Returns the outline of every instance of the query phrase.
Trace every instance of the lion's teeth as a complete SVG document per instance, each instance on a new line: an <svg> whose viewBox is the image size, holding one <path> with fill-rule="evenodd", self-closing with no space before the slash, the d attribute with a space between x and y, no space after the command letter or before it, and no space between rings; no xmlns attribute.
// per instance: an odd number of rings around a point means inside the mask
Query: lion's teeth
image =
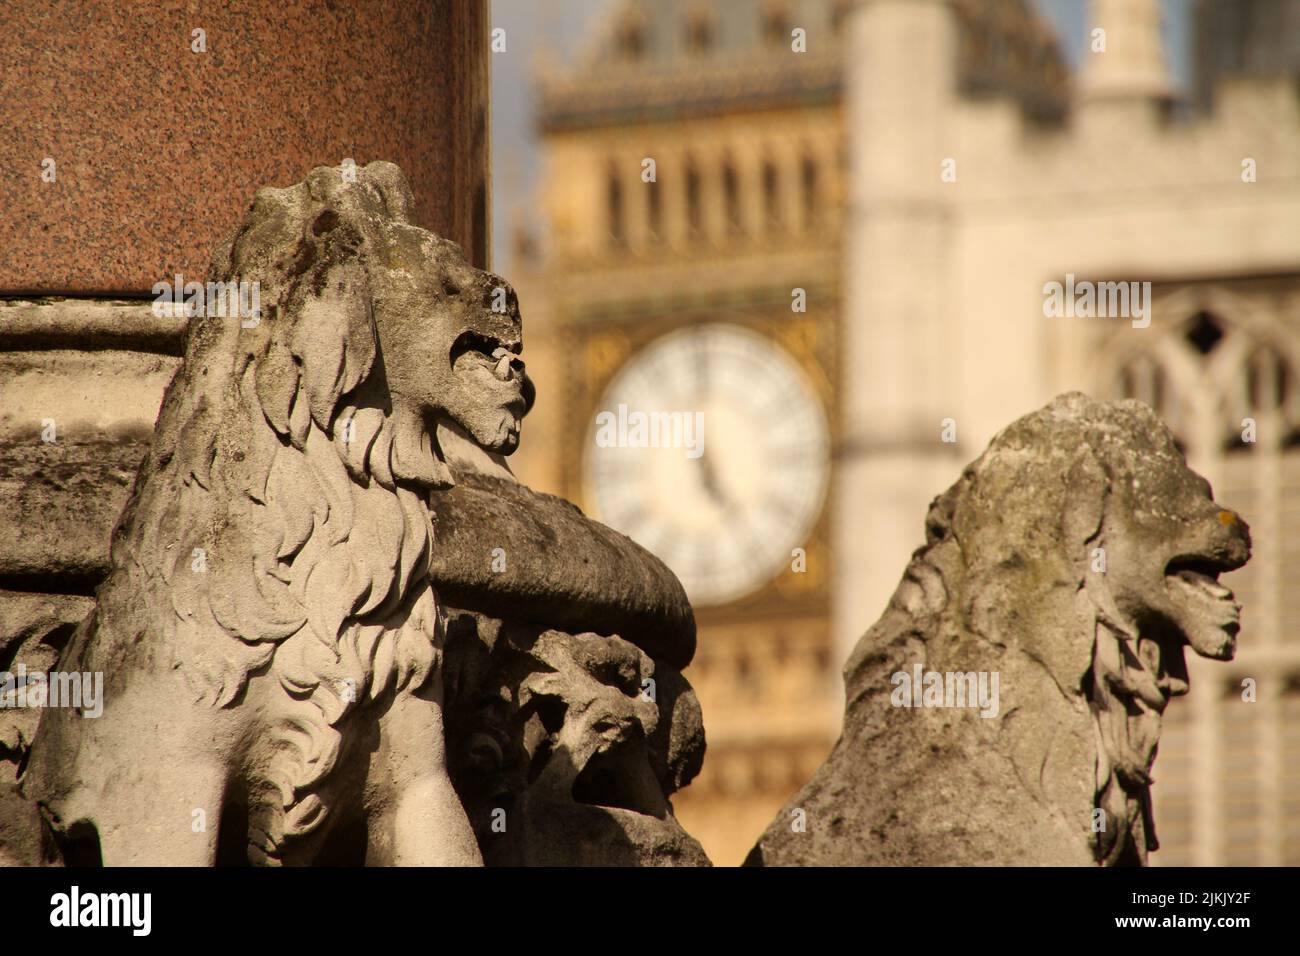
<svg viewBox="0 0 1300 956"><path fill-rule="evenodd" d="M1212 577L1195 571L1186 570L1177 571L1176 577L1184 583L1201 591L1218 600L1233 598L1233 592L1225 587Z"/></svg>
<svg viewBox="0 0 1300 956"><path fill-rule="evenodd" d="M495 377L502 381L509 381L511 374L511 366L512 354L503 348L499 348L494 352L492 357L498 359L498 361L493 370Z"/></svg>

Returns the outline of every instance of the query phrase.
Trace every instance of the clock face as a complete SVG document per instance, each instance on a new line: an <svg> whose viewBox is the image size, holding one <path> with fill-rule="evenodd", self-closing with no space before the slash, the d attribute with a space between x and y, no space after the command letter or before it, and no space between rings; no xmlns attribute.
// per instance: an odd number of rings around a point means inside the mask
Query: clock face
<svg viewBox="0 0 1300 956"><path fill-rule="evenodd" d="M828 428L823 408L794 359L768 339L734 324L707 324L668 334L634 356L612 380L601 399L586 445L586 496L601 520L624 533L661 558L680 578L693 604L720 604L745 596L791 566L793 548L802 547L821 510L829 472Z"/></svg>

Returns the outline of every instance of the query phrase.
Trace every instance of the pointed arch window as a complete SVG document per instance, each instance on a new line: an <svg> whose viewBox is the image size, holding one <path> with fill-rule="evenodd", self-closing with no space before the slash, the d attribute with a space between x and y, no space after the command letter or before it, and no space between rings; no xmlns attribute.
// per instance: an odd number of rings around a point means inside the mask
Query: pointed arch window
<svg viewBox="0 0 1300 956"><path fill-rule="evenodd" d="M619 56L626 60L639 60L644 56L646 49L646 27L642 17L634 12L625 17L618 25L615 37L615 45Z"/></svg>
<svg viewBox="0 0 1300 956"><path fill-rule="evenodd" d="M820 187L818 166L814 158L810 155L805 155L800 164L800 182L803 210L804 226L809 229L816 225L820 212Z"/></svg>
<svg viewBox="0 0 1300 956"><path fill-rule="evenodd" d="M742 217L739 176L734 165L730 160L726 160L723 165L722 174L723 199L727 230L733 234L741 232L743 224Z"/></svg>
<svg viewBox="0 0 1300 956"><path fill-rule="evenodd" d="M692 238L700 238L703 234L703 215L701 189L701 180L698 167L693 159L687 159L684 176L684 193L687 233Z"/></svg>
<svg viewBox="0 0 1300 956"><path fill-rule="evenodd" d="M620 246L626 244L626 222L624 188L616 166L612 162L606 172L605 193L606 217L609 242L613 245Z"/></svg>
<svg viewBox="0 0 1300 956"><path fill-rule="evenodd" d="M767 4L763 12L762 27L762 35L765 44L773 48L783 46L789 42L792 29L792 24L788 8L784 0L776 0Z"/></svg>
<svg viewBox="0 0 1300 956"><path fill-rule="evenodd" d="M712 14L706 9L697 9L686 16L684 27L684 37L686 50L692 55L702 55L710 51L713 47L715 39L715 24Z"/></svg>
<svg viewBox="0 0 1300 956"><path fill-rule="evenodd" d="M662 215L661 186L656 180L643 184L646 191L646 227L649 238L658 239L662 237Z"/></svg>
<svg viewBox="0 0 1300 956"><path fill-rule="evenodd" d="M1161 336L1139 351L1130 354L1116 366L1110 391L1122 398L1135 398L1150 404L1181 440L1193 434L1207 435L1205 416L1212 416L1218 436L1214 441L1218 452L1251 452L1258 442L1242 439L1242 421L1269 421L1268 440L1281 448L1300 442L1300 396L1292 357L1282 344L1257 336L1213 310L1198 309L1190 313L1172 334ZM1211 448L1201 447L1192 450L1202 455L1211 453Z"/></svg>
<svg viewBox="0 0 1300 956"><path fill-rule="evenodd" d="M765 227L771 232L781 228L782 220L780 205L780 186L778 168L773 160L768 159L763 162L761 175L762 183L762 196L764 220Z"/></svg>

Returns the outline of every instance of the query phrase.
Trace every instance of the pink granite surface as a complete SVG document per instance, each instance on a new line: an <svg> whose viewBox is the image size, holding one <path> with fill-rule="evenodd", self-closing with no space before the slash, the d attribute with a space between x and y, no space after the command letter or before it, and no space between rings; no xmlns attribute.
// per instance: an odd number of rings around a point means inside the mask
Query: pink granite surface
<svg viewBox="0 0 1300 956"><path fill-rule="evenodd" d="M201 279L214 246L230 233L257 186L298 183L313 165L388 159L404 167L413 186L422 223L461 243L482 264L484 217L473 208L486 202L486 0L234 0L230 2L171 0L32 0L0 5L0 248L0 293L145 294L155 282L179 273ZM207 53L191 52L192 30L205 29ZM56 160L57 182L42 182L43 158Z"/></svg>

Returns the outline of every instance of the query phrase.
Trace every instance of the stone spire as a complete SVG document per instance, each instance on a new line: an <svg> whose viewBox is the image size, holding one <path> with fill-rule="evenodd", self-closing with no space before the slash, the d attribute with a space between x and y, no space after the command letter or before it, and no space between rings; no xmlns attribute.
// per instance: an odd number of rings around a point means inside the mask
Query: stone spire
<svg viewBox="0 0 1300 956"><path fill-rule="evenodd" d="M1081 66L1081 93L1088 98L1166 98L1172 95L1173 87L1165 60L1160 31L1161 17L1159 0L1091 0L1087 28L1087 39ZM1098 29L1104 30L1105 52L1099 52Z"/></svg>

